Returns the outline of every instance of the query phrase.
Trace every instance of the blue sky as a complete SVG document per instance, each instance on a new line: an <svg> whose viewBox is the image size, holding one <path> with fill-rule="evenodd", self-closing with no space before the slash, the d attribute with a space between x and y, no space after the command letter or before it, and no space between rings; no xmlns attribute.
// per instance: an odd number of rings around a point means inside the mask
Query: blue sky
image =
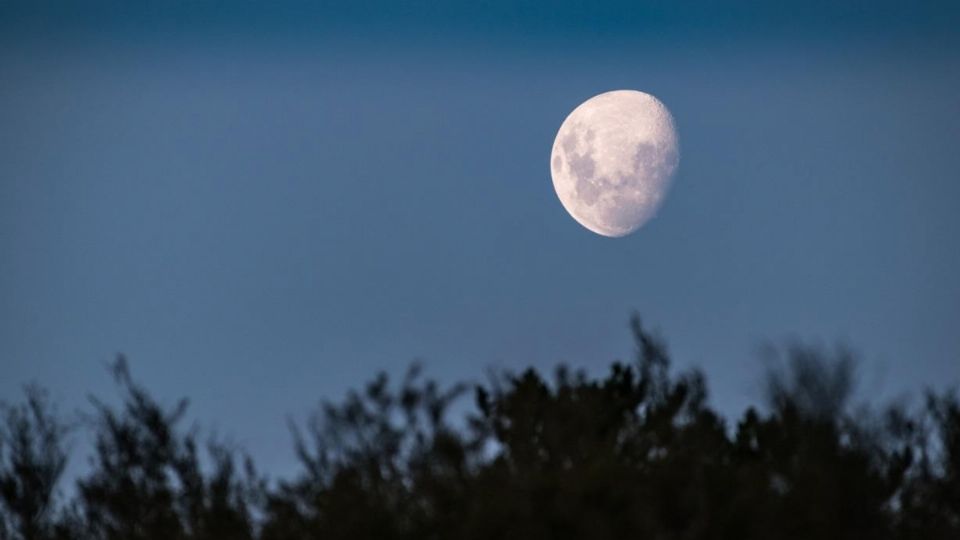
<svg viewBox="0 0 960 540"><path fill-rule="evenodd" d="M894 397L960 381L960 147L960 19L950 3L769 3L493 2L256 3L142 4L111 2L6 4L0 11L0 400L14 399L25 382L42 382L67 411L84 407L87 393L110 394L106 365L119 351L129 355L134 373L164 398L191 397L193 418L246 446L268 470L282 472L293 462L285 416L300 417L322 398L338 398L382 369L396 373L418 358L440 379L481 379L488 368L550 367L561 360L597 373L632 351L626 321L635 308L668 339L679 367L699 366L708 374L714 404L731 413L759 400L760 344L793 339L848 344L862 353L863 396ZM675 183L657 217L633 236L609 240L586 231L565 213L552 189L547 160L557 127L576 105L598 93L620 87L652 92L672 110L679 130L682 157Z"/></svg>

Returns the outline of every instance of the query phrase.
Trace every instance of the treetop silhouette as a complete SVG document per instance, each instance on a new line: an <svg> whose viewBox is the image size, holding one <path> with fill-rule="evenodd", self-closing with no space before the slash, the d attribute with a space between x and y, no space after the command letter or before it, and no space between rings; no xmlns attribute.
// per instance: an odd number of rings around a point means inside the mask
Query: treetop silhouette
<svg viewBox="0 0 960 540"><path fill-rule="evenodd" d="M708 405L706 378L697 371L672 374L666 346L634 317L631 325L638 352L633 362L615 362L604 377L591 377L561 366L549 380L533 369L495 375L485 384L443 386L426 379L416 365L396 384L383 373L340 403L325 402L303 425L292 425L294 448L302 466L295 478L268 481L241 452L219 442L201 443L201 432L183 427L186 401L164 407L132 378L124 358L112 367L123 401L115 408L94 400L94 414L84 426L95 434L91 466L66 499L56 494L67 460L67 427L39 388L28 388L24 403L4 406L0 435L0 539L188 540L377 539L732 539L811 538L844 539L960 539L960 405L955 392L927 393L922 408L889 407L873 414L851 406L854 356L847 350L829 351L798 345L785 347L786 365L766 376L766 407L748 409L731 425ZM461 419L451 419L451 406L458 401L472 403Z"/></svg>

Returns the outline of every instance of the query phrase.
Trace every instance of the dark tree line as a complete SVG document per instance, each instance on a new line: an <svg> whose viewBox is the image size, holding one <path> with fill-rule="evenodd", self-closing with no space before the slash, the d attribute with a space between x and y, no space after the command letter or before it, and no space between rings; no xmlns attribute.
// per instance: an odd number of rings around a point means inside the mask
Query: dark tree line
<svg viewBox="0 0 960 540"><path fill-rule="evenodd" d="M201 441L201 434L182 425L186 402L164 407L132 378L122 358L112 368L124 400L115 408L96 401L93 415L69 427L50 405L42 389L28 388L24 403L4 406L0 432L0 539L184 540L387 539L826 539L960 539L960 404L955 393L928 393L922 406L866 412L852 407L853 368L850 354L796 346L786 348L787 365L767 377L768 407L749 409L731 425L707 405L707 383L699 372L671 374L665 346L634 319L637 359L613 365L606 377L594 378L561 367L549 381L534 370L496 376L483 385L442 387L422 378L415 367L396 385L383 374L339 404L326 404L304 425L294 427L294 445L303 468L295 479L268 482L240 452L226 445ZM68 459L67 440L70 429L91 429L95 441L90 469L66 490L59 483ZM463 418L449 419L451 404L460 399L473 401Z"/></svg>

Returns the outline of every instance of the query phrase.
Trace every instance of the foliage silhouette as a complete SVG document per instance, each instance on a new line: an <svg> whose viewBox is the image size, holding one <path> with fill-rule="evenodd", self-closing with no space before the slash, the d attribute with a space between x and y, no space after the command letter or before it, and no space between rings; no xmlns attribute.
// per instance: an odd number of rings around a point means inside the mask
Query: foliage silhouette
<svg viewBox="0 0 960 540"><path fill-rule="evenodd" d="M54 515L55 488L68 462L63 442L68 428L58 419L49 403L45 392L37 386L31 386L26 389L26 402L16 406L2 406L3 423L0 427L0 498L3 510L0 526L0 538L20 537L26 539L59 537L62 533Z"/></svg>
<svg viewBox="0 0 960 540"><path fill-rule="evenodd" d="M94 401L95 446L91 469L77 480L73 496L57 504L55 487L66 465L65 428L40 390L29 389L25 404L5 408L0 443L0 539L167 539L279 540L361 538L394 539L761 539L792 538L960 539L960 405L955 392L927 393L923 408L889 407L875 414L852 408L853 355L846 350L830 351L796 345L785 347L786 366L771 371L766 380L767 407L748 409L732 427L707 404L707 382L697 370L672 375L666 346L635 319L631 322L638 353L635 361L613 363L607 376L596 378L560 367L550 381L533 370L499 374L483 385L442 387L424 378L416 365L395 385L383 374L339 404L326 403L303 425L291 426L302 472L293 479L269 482L236 450L214 441L202 451L198 431L181 427L186 401L166 409L133 380L122 357L112 368L124 400L118 408ZM451 405L472 395L473 407L460 419L451 419Z"/></svg>

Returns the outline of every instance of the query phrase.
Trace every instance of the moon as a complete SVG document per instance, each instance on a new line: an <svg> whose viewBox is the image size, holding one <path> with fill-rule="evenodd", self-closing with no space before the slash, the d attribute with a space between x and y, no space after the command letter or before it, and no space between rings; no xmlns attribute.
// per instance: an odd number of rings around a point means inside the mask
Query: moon
<svg viewBox="0 0 960 540"><path fill-rule="evenodd" d="M556 136L551 153L551 171L554 188L563 206L574 219L590 231L608 237L622 237L637 230L655 215L667 192L679 162L679 145L673 118L664 104L651 94L632 90L615 90L594 96L574 109L563 122Z"/></svg>

